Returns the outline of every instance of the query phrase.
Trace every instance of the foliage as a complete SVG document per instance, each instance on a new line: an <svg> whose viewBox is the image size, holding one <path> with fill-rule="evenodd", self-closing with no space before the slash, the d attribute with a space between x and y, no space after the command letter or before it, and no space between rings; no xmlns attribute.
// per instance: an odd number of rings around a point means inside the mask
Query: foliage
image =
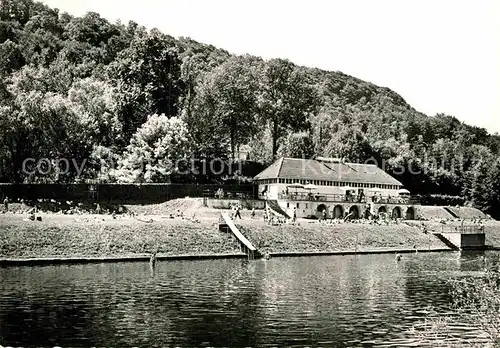
<svg viewBox="0 0 500 348"><path fill-rule="evenodd" d="M262 92L259 96L259 102L260 114L263 119L264 123L270 126L272 138L272 152L274 157L277 153L279 142L287 130L298 131L307 129L309 125L309 116L314 114L319 103L316 89L309 82L309 78L305 70L296 66L287 60L281 59L272 59L265 64L263 75Z"/></svg>
<svg viewBox="0 0 500 348"><path fill-rule="evenodd" d="M155 114L148 117L148 119L137 131L133 136L127 149L120 161L119 166L114 174L117 181L126 183L159 182L168 182L171 176L177 174L178 172L187 169L182 167L187 165L190 158L190 139L186 124L178 118L174 117L169 119L164 114L160 115Z"/></svg>
<svg viewBox="0 0 500 348"><path fill-rule="evenodd" d="M308 133L304 132L300 132L296 133L291 133L285 138L280 147L277 154L281 157L300 158L311 158L314 153L312 142Z"/></svg>
<svg viewBox="0 0 500 348"><path fill-rule="evenodd" d="M435 313L427 318L422 328L413 327L412 332L422 341L429 342L435 346L438 345L444 347L467 346L482 346L486 343L493 347L500 347L500 260L496 260L490 264L483 257L485 264L484 274L479 277L456 279L450 280L452 304L454 311L453 317L443 317L439 316ZM473 328L479 329L487 338L487 342L456 342L450 332L450 327L454 325L459 322L461 326L467 325Z"/></svg>
<svg viewBox="0 0 500 348"><path fill-rule="evenodd" d="M131 156L128 146L151 114L165 114L167 118L179 117L186 123L192 140L190 151L201 160L233 158L241 145L250 145L251 159L267 165L278 156L319 156L340 157L352 161L376 160L379 166L396 177L413 193L459 196L495 217L500 217L500 134L491 135L484 129L467 125L450 115L440 114L429 117L415 110L398 93L342 73L298 66L285 59L266 60L248 55L238 56L188 38L175 39L154 29L149 30L135 23L111 23L96 13L88 13L81 17L74 17L31 0L3 0L0 5L0 180L8 182L68 182L86 179L112 180L110 176L97 174L113 167L109 162L117 162ZM26 158L48 158L54 161L61 157L89 163L81 178L73 170L67 173L27 174L21 166Z"/></svg>
<svg viewBox="0 0 500 348"><path fill-rule="evenodd" d="M197 135L197 143L206 143L200 152L206 157L215 157L225 152L223 147L218 149L219 144L229 144L231 156L234 159L236 151L240 145L247 143L256 130L257 100L260 60L247 56L230 58L210 72L204 74L196 89L196 95L190 107L195 111L186 114L186 119L192 132ZM207 127L211 129L212 133L207 133ZM213 145L207 149L207 143ZM214 140L209 139L215 135Z"/></svg>
<svg viewBox="0 0 500 348"><path fill-rule="evenodd" d="M430 195L424 195L420 197L421 204L426 205L430 205L451 206L462 206L466 204L465 198L461 196L455 196L435 194Z"/></svg>

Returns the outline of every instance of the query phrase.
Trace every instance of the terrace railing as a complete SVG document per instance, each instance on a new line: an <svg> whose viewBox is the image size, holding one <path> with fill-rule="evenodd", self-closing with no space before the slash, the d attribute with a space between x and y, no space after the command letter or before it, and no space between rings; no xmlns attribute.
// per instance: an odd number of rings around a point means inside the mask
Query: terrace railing
<svg viewBox="0 0 500 348"><path fill-rule="evenodd" d="M470 234L485 234L485 229L484 225L475 225L455 226L448 225L446 226L441 226L441 233L451 233Z"/></svg>
<svg viewBox="0 0 500 348"><path fill-rule="evenodd" d="M284 193L279 193L278 198L283 200L304 201L334 202L366 203L372 202L372 197L367 197L365 196L361 197L353 195L339 194L323 194L305 193L297 192L299 193L289 192L288 194ZM401 197L379 196L375 196L373 202L376 204L418 204L420 200L416 197Z"/></svg>

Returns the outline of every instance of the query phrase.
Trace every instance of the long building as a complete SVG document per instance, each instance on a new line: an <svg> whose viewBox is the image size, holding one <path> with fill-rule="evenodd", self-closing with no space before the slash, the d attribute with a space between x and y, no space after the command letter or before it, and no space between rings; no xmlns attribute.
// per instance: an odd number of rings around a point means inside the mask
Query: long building
<svg viewBox="0 0 500 348"><path fill-rule="evenodd" d="M310 159L281 158L253 178L258 187L259 198L264 199L277 210L281 210L289 216L295 211L296 217L319 216L325 211L328 217L340 218L350 214L353 218L362 217L368 210L371 214L386 213L395 218L415 219L415 202L411 201L408 190L404 189L403 184L387 173L373 164L344 163L337 159L322 158Z"/></svg>

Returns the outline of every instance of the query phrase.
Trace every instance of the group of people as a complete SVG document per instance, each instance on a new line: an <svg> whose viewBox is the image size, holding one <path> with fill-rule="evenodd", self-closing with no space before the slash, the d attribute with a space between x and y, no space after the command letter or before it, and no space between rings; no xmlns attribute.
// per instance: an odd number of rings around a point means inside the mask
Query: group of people
<svg viewBox="0 0 500 348"><path fill-rule="evenodd" d="M242 219L241 212L243 208L242 208L241 204L233 204L235 205L231 205L230 208L232 210L231 217L233 220L238 219L236 218ZM253 207L250 214L250 215L253 220L256 216L256 212L254 207Z"/></svg>
<svg viewBox="0 0 500 348"><path fill-rule="evenodd" d="M263 217L264 221L271 225L280 225L286 223L290 223L295 224L297 221L297 214L295 206L291 212L291 216L288 218L282 215L276 213L271 209L268 206L264 211Z"/></svg>

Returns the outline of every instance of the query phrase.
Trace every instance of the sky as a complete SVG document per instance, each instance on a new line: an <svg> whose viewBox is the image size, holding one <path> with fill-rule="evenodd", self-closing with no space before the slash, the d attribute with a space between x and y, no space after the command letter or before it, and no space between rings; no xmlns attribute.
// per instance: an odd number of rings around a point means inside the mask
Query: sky
<svg viewBox="0 0 500 348"><path fill-rule="evenodd" d="M469 124L485 128L491 133L500 132L500 0L310 0L304 1L264 0L42 0L48 5L78 16L90 10L113 22L119 19L124 23L132 20L151 29L155 27L174 37L183 36L224 49L235 54L247 53L265 58L287 58L296 64L341 72L391 89L399 94L414 108L430 116L440 113L452 115Z"/></svg>

